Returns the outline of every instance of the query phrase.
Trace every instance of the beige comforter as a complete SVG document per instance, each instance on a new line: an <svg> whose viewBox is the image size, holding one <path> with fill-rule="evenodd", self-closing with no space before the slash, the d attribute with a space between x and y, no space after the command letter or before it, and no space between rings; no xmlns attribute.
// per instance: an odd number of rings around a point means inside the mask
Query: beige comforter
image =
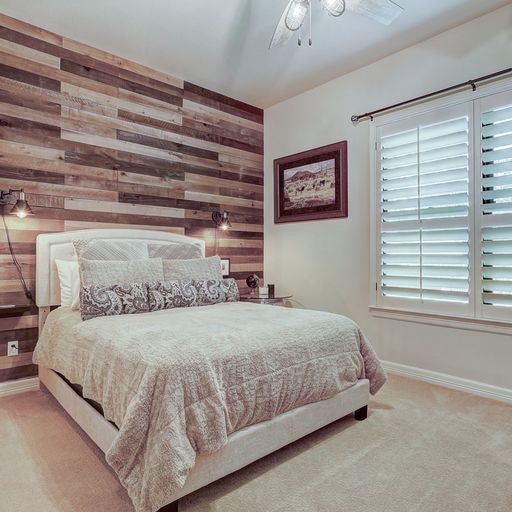
<svg viewBox="0 0 512 512"><path fill-rule="evenodd" d="M120 427L119 434L105 456L127 490L138 512L153 512L171 501L173 495L184 483L197 455L216 451L225 445L229 434L302 405L329 398L352 385L361 377L369 378L371 392L375 393L384 384L385 376L373 350L355 323L342 316L321 312L242 303L228 303L211 306L175 309L145 314L100 318L82 322L78 313L61 307L50 314L35 351L34 361L60 372L72 382L83 386L84 396L101 403L106 417Z"/></svg>

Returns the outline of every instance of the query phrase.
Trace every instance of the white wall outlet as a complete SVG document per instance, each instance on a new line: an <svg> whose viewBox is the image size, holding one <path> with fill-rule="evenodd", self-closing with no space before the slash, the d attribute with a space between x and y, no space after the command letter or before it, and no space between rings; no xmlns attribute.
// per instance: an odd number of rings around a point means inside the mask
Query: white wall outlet
<svg viewBox="0 0 512 512"><path fill-rule="evenodd" d="M7 355L10 356L14 356L18 355L18 340L12 340L14 341L9 341L7 345Z"/></svg>

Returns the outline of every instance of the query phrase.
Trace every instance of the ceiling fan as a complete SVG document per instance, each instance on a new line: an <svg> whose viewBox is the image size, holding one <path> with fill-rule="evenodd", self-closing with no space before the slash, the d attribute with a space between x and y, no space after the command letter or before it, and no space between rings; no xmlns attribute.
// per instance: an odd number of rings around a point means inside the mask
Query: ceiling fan
<svg viewBox="0 0 512 512"><path fill-rule="evenodd" d="M385 25L389 25L403 12L403 8L391 0L319 0L322 7L330 16L339 17L347 10L354 12L367 17ZM286 44L292 37L294 33L299 32L298 45L302 46L302 39L300 36L300 32L309 13L309 43L310 47L312 43L311 34L311 6L313 0L290 0L285 8L277 26L270 44L270 48L282 46Z"/></svg>

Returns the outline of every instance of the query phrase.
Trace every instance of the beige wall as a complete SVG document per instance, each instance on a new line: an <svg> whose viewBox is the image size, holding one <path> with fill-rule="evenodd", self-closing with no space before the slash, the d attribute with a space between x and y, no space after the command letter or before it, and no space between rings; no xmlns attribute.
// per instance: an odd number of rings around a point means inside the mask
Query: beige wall
<svg viewBox="0 0 512 512"><path fill-rule="evenodd" d="M265 113L265 270L267 283L275 282L278 290L293 293L295 299L307 307L345 314L358 322L371 339L382 359L458 376L512 389L512 336L484 333L374 318L369 312L370 296L370 220L369 122L363 122L353 127L350 116L510 66L512 62L512 4L501 9L267 109ZM273 196L272 163L275 158L347 138L349 145L349 219L344 219L275 225L273 221Z"/></svg>

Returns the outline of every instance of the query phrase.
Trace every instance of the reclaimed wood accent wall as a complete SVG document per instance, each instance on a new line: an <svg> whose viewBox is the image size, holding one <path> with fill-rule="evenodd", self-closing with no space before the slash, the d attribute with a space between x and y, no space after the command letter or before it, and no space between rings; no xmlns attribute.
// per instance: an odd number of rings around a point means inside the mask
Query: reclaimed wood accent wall
<svg viewBox="0 0 512 512"><path fill-rule="evenodd" d="M259 109L165 74L0 14L0 189L24 188L36 216L22 220L8 216L13 245L30 288L34 289L35 263L35 240L38 233L105 227L134 227L169 231L206 239L208 255L218 254L231 260L231 273L245 292L245 277L252 272L263 275L263 112ZM37 309L22 315L0 319L0 382L36 374L37 368L31 364L31 354L37 339ZM8 251L5 231L0 224L0 305L26 303ZM226 232L215 231L211 218L211 211L228 211L233 228ZM20 354L17 358L7 357L7 341L19 339Z"/></svg>

